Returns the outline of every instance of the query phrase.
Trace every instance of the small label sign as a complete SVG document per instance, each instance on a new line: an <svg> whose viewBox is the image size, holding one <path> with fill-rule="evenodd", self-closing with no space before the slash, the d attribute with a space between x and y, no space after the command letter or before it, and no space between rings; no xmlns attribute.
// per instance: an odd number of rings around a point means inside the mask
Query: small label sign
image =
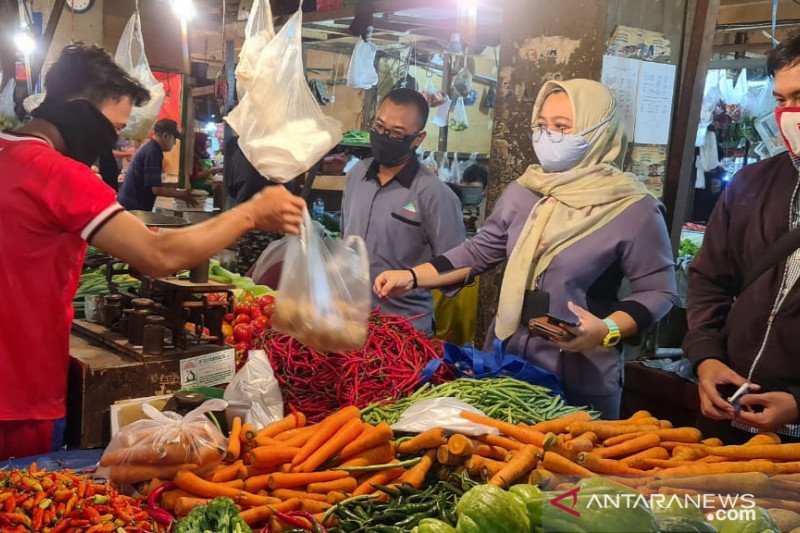
<svg viewBox="0 0 800 533"><path fill-rule="evenodd" d="M229 383L235 374L235 352L232 348L217 352L180 360L180 375L182 387L190 386L195 387L212 386Z"/></svg>

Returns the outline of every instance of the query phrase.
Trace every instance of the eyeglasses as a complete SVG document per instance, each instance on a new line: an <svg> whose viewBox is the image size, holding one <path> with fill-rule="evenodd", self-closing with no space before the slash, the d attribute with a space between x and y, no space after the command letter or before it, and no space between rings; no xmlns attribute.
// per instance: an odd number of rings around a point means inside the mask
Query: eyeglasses
<svg viewBox="0 0 800 533"><path fill-rule="evenodd" d="M369 131L378 135L382 135L387 137L391 140L401 142L411 137L418 136L421 132L406 133L402 131L387 129L384 125L373 122L369 126Z"/></svg>
<svg viewBox="0 0 800 533"><path fill-rule="evenodd" d="M532 140L537 143L541 138L543 133L545 133L553 143L559 143L563 140L568 128L559 128L556 130L552 130L548 129L544 126L538 125L531 126L532 134Z"/></svg>

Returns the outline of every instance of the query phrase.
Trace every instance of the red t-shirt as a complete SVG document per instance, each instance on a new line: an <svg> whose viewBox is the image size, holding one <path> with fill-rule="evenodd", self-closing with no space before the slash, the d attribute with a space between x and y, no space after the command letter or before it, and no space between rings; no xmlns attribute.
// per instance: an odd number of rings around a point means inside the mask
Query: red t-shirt
<svg viewBox="0 0 800 533"><path fill-rule="evenodd" d="M69 334L73 315L72 300L77 289L87 243L101 226L123 209L116 201L115 192L84 165L57 152L46 142L38 138L0 133L0 392L0 420L55 419L65 417L69 348Z"/></svg>

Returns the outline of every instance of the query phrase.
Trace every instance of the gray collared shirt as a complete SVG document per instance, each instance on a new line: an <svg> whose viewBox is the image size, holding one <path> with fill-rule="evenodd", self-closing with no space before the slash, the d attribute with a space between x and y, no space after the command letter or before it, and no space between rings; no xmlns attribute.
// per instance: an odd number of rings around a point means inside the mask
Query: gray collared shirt
<svg viewBox="0 0 800 533"><path fill-rule="evenodd" d="M344 236L357 235L364 239L369 253L371 278L375 279L384 270L407 269L429 261L433 258L463 243L466 236L461 206L455 194L426 167L420 165L415 156L385 187L380 185L377 166L371 158L361 162L352 169L347 177L342 206L342 231ZM433 306L430 290L415 290L401 298L382 301L373 296L373 305L380 305L382 312L407 316L425 315L412 322L421 332L432 333Z"/></svg>

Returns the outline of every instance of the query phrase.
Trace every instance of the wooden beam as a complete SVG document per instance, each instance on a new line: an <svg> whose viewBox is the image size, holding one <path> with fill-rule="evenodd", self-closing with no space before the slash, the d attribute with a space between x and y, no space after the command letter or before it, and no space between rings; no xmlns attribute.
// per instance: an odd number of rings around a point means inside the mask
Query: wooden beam
<svg viewBox="0 0 800 533"><path fill-rule="evenodd" d="M191 95L193 98L198 97L206 96L214 94L214 84L201 87L192 88Z"/></svg>
<svg viewBox="0 0 800 533"><path fill-rule="evenodd" d="M686 58L686 63L680 85L678 96L677 112L674 118L671 131L677 133L669 147L667 172L664 188L664 198L673 251L677 253L682 227L686 218L691 190L695 177L692 171L694 159L696 131L698 127L705 83L714 37L714 32L721 0L696 0L695 8Z"/></svg>
<svg viewBox="0 0 800 533"><path fill-rule="evenodd" d="M771 29L772 23L772 20L743 23L735 23L716 26L716 32L720 33L725 32L730 32L753 31L765 29ZM800 19L785 19L776 21L776 28L793 27L800 25Z"/></svg>
<svg viewBox="0 0 800 533"><path fill-rule="evenodd" d="M43 65L51 44L66 2L66 0L55 0L54 4L49 17L42 39L43 45L33 59L33 63L31 67L31 85L35 86L39 79Z"/></svg>
<svg viewBox="0 0 800 533"><path fill-rule="evenodd" d="M766 68L766 56L758 58L723 59L711 60L709 64L709 69L753 69Z"/></svg>
<svg viewBox="0 0 800 533"><path fill-rule="evenodd" d="M725 53L765 51L771 50L772 46L769 42L762 43L755 43L733 44L724 44L714 45L712 48L712 53Z"/></svg>

